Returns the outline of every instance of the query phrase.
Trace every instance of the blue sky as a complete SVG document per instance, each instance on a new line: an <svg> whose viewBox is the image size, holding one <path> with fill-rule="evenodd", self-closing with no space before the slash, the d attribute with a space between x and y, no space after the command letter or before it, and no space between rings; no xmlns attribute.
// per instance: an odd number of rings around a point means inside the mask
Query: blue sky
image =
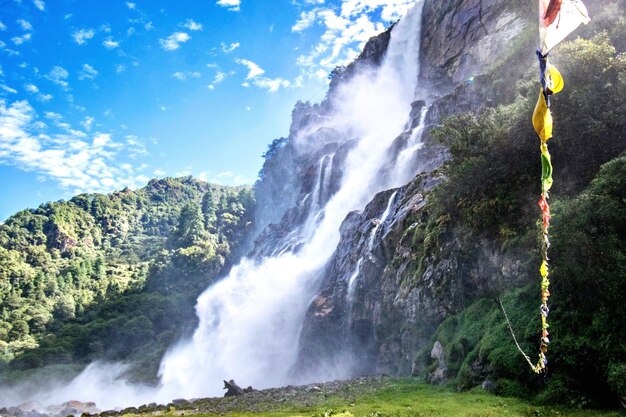
<svg viewBox="0 0 626 417"><path fill-rule="evenodd" d="M317 102L324 98L328 73L337 65L345 64L356 56L366 40L402 16L415 0L180 0L174 1L160 0L5 0L0 2L0 221L19 210L53 200L65 199L82 192L108 192L128 186L136 189L155 177L191 175L213 182L232 185L253 183L262 163L261 155L273 138L287 136L292 108L297 100Z"/></svg>

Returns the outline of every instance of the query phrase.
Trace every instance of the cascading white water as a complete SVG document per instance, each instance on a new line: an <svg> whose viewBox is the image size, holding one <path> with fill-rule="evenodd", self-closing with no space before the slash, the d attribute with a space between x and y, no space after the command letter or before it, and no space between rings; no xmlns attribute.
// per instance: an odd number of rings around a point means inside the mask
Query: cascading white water
<svg viewBox="0 0 626 417"><path fill-rule="evenodd" d="M411 175L415 173L410 171L410 167L414 164L416 154L423 146L421 139L425 126L426 117L429 107L424 105L421 110L419 124L411 132L410 137L404 149L399 154L395 162L393 172L391 177L398 186L403 184L411 178L406 175Z"/></svg>
<svg viewBox="0 0 626 417"><path fill-rule="evenodd" d="M323 216L310 238L297 253L287 253L255 262L245 259L226 277L205 291L198 300L197 311L200 323L192 339L177 346L166 355L160 372L164 395L173 396L197 396L222 391L219 382L225 377L258 387L276 386L288 382L288 374L296 359L299 334L305 312L317 287L321 270L332 254L339 240L339 225L350 211L363 208L375 193L389 187L376 177L396 136L403 130L416 88L418 72L418 47L421 1L392 31L387 55L381 67L356 74L351 81L340 86L334 99L334 114L319 126L333 129L346 137L357 137L358 142L348 155L345 163L343 180L339 189L323 208ZM317 201L318 196L314 194L310 197ZM319 215L312 210L311 216Z"/></svg>
<svg viewBox="0 0 626 417"><path fill-rule="evenodd" d="M372 252L375 241L376 235L381 225L385 223L390 214L393 203L397 194L397 191L394 191L390 197L388 201L387 205L383 213L373 229L368 242L368 252Z"/></svg>
<svg viewBox="0 0 626 417"><path fill-rule="evenodd" d="M322 270L340 241L339 226L350 211L362 209L375 193L398 185L377 175L388 160L388 152L394 140L404 129L417 86L422 0L418 0L412 10L393 28L385 59L379 68L362 71L338 87L333 97L333 113L310 129L328 128L339 133L342 138L357 138L358 142L350 150L344 162L342 182L337 192L322 206L316 207L327 186L333 160L320 160L316 190L305 198L311 198L307 224L314 226L290 233L288 239L303 239L296 253L290 244L274 255L257 260L244 259L223 279L210 287L198 298L196 309L199 321L193 337L174 346L163 359L160 370L160 387L149 389L117 383L108 383L98 376L100 371L95 367L88 368L72 385L72 391L56 392L48 401L60 402L72 399L87 401L96 400L102 409L184 397L188 398L222 394L221 380L233 378L240 383L260 388L294 382L289 380L289 373L297 357L298 341L306 309L318 288ZM316 143L308 143L304 134L294 139L308 148L315 147ZM398 173L401 178L410 178L414 173Z"/></svg>
<svg viewBox="0 0 626 417"><path fill-rule="evenodd" d="M374 246L376 235L381 225L386 221L390 214L391 210L397 191L392 193L389 199L386 207L380 218L378 220L375 226L370 233L368 240L367 252L362 255L358 260L354 271L348 281L348 288L347 295L350 302L352 301L357 280L361 271L361 266L365 256L369 255L372 251Z"/></svg>

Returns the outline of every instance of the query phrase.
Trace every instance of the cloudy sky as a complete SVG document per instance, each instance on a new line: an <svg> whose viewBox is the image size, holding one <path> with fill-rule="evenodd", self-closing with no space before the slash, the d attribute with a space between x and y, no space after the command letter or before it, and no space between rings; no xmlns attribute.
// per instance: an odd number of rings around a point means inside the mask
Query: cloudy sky
<svg viewBox="0 0 626 417"><path fill-rule="evenodd" d="M0 0L0 222L18 210L52 200L65 199L82 192L108 192L128 186L135 189L155 177L192 175L209 181L231 185L253 183L262 162L261 156L269 142L288 133L291 109L297 100L316 102L323 100L330 70L355 58L365 41L405 14L414 0L137 0Z"/></svg>

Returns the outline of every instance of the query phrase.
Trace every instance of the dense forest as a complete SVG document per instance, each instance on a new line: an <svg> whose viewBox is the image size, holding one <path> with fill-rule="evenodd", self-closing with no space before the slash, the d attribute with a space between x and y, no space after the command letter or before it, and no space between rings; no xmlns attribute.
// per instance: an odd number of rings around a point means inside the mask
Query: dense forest
<svg viewBox="0 0 626 417"><path fill-rule="evenodd" d="M107 195L83 194L66 201L47 203L35 209L21 211L0 224L0 367L8 377L19 375L20 371L52 365L73 365L77 369L95 359L134 361L136 365L130 376L144 380L154 380L159 360L166 348L186 330L193 328L195 317L193 307L196 297L210 282L231 265L233 257L242 245L250 227L255 201L250 187L223 187L186 177L151 180L146 187L133 191L127 189Z"/></svg>

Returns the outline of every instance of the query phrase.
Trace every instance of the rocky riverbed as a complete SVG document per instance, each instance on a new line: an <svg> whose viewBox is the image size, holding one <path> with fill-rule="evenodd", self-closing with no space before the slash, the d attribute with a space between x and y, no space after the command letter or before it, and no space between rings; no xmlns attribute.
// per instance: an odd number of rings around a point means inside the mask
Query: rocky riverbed
<svg viewBox="0 0 626 417"><path fill-rule="evenodd" d="M371 377L298 386L290 386L260 390L253 389L241 396L187 399L176 399L168 404L158 404L154 403L117 410L99 410L94 402L69 401L63 404L45 407L35 402L29 402L13 407L0 409L0 417L65 417L69 415L87 417L110 417L137 414L157 416L166 414L171 415L210 414L239 413L245 412L256 413L261 413L283 407L288 408L306 408L319 406L325 402L330 396L349 403L355 401L356 397L373 393L392 384L393 379L381 376Z"/></svg>

